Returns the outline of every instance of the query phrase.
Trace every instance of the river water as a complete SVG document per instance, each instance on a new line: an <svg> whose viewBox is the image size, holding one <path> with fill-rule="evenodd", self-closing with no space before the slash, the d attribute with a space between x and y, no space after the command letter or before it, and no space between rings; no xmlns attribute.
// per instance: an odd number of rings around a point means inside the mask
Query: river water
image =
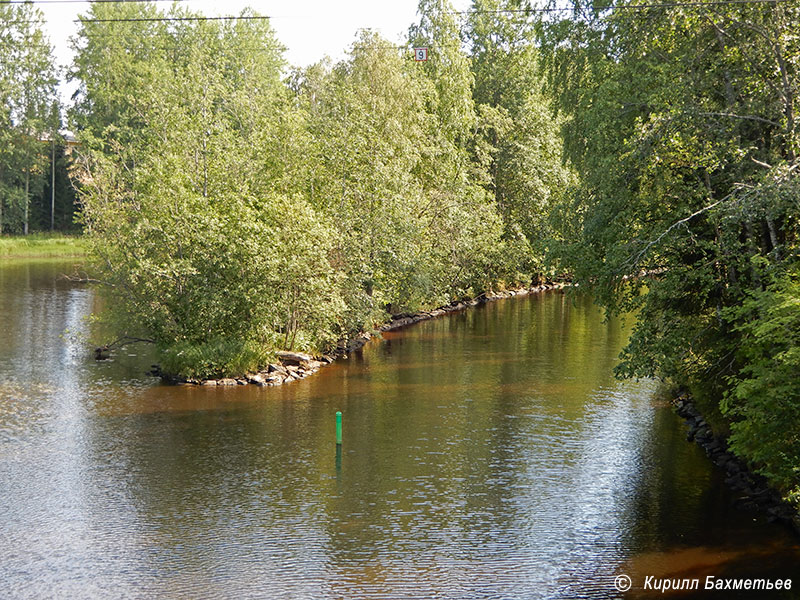
<svg viewBox="0 0 800 600"><path fill-rule="evenodd" d="M661 597L659 592L642 590L647 576L701 578L700 589L678 597L737 597L702 590L706 576L793 578L793 592L746 592L741 598L797 598L800 581L799 540L783 527L732 506L735 497L700 449L685 440L685 428L652 382L617 382L610 373L630 329L616 319L606 323L587 297L573 302L561 291L501 301L394 332L306 380L275 388L206 388L165 386L144 374L152 360L145 348L130 347L107 361L95 362L82 335L98 302L92 289L58 278L73 267L69 261L9 261L0 269L0 598L495 598L499 599ZM344 445L337 456L333 413L344 412ZM624 596L614 589L614 577L626 573L634 587Z"/></svg>

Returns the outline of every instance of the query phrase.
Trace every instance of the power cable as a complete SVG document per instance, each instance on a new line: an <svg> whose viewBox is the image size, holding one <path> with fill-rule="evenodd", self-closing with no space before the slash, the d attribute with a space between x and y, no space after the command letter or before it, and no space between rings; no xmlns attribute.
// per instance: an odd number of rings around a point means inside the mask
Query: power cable
<svg viewBox="0 0 800 600"><path fill-rule="evenodd" d="M728 5L744 5L774 3L784 3L789 0L709 0L697 2L664 2L645 4L633 4L609 6L600 10L640 10L687 7L697 8ZM170 17L102 18L89 19L85 18L74 19L73 22L80 23L144 22L174 22L187 21L191 22L231 20L268 20L274 17L262 15L240 15L238 16L214 16ZM479 14L497 14L512 13L523 14L565 12L573 12L576 7L542 7L534 8L484 10L450 11L444 14L464 15ZM26 4L71 2L80 3L112 3L173 1L171 0L0 0L0 4ZM14 21L15 24L28 23L37 23L41 21Z"/></svg>
<svg viewBox="0 0 800 600"><path fill-rule="evenodd" d="M68 4L75 3L94 4L115 3L119 4L126 3L138 3L161 2L183 2L187 0L0 0L0 5L5 4Z"/></svg>
<svg viewBox="0 0 800 600"><path fill-rule="evenodd" d="M74 19L73 22L80 23L97 23L120 22L166 22L189 21L209 21L232 20L267 20L272 17L261 15L242 15L238 16L204 16L182 17L151 17L121 18L96 18L92 19L82 18Z"/></svg>
<svg viewBox="0 0 800 600"><path fill-rule="evenodd" d="M626 9L627 10L637 10L667 8L717 6L734 4L739 5L773 3L783 3L788 0L708 0L710 1L692 2L663 2L647 4L638 4L616 5L610 6L603 8L598 8L598 11ZM543 7L539 8L502 9L490 10L482 10L450 11L445 14L456 14L460 15L481 14L522 13L528 14L532 13L553 12L570 12L577 9L574 7Z"/></svg>

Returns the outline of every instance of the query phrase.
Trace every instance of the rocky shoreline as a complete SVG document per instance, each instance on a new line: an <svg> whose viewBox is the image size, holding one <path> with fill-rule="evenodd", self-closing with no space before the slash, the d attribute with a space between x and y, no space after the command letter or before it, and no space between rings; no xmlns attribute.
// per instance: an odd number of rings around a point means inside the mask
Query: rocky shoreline
<svg viewBox="0 0 800 600"><path fill-rule="evenodd" d="M747 465L727 449L725 440L715 435L708 424L695 406L690 396L683 392L671 401L678 415L683 418L688 426L687 441L693 441L703 448L714 464L726 472L725 483L739 495L734 502L737 508L765 513L769 522L781 522L793 528L800 535L800 515L771 488L764 477L751 472Z"/></svg>
<svg viewBox="0 0 800 600"><path fill-rule="evenodd" d="M353 339L343 340L338 344L335 354L316 357L305 353L282 351L277 353L278 362L271 364L257 373L248 373L240 377L213 379L182 379L162 373L158 365L153 365L150 375L161 377L165 382L180 385L216 386L256 385L266 387L278 386L307 377L332 362L362 348L374 335L368 332L363 332ZM429 311L392 315L391 320L379 327L379 332L396 330L415 323L436 318L495 300L517 296L525 296L545 291L567 287L569 283L557 282L499 292L486 292L470 300L456 301Z"/></svg>

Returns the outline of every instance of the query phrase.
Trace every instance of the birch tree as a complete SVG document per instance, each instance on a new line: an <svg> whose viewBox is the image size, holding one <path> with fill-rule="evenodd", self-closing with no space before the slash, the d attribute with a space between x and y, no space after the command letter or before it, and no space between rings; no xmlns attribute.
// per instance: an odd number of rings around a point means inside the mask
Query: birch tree
<svg viewBox="0 0 800 600"><path fill-rule="evenodd" d="M29 233L30 199L34 191L41 189L49 152L49 144L44 143L46 137L51 138L56 135L59 120L56 89L57 81L52 49L44 35L42 13L30 4L0 5L0 95L3 101L3 112L0 116L0 137L3 143L0 152L0 233L4 223L24 234Z"/></svg>

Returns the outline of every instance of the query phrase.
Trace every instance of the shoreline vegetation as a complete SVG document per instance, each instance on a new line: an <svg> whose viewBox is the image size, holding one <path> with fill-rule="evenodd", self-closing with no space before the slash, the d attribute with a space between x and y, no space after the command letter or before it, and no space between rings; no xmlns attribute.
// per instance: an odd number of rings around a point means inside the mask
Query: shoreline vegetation
<svg viewBox="0 0 800 600"><path fill-rule="evenodd" d="M87 256L87 246L84 238L79 235L68 235L61 233L33 233L26 235L0 235L0 261L5 260L33 258L70 258Z"/></svg>
<svg viewBox="0 0 800 600"><path fill-rule="evenodd" d="M505 58L511 71L500 75L493 53L473 62L461 49L461 24L445 0L422 0L419 21L409 29L409 45L438 48L422 63L372 31L360 31L346 58L337 63L325 60L304 69L289 69L270 23L247 10L238 21L227 22L172 18L185 9L135 3L93 3L77 31L74 76L81 84L70 115L80 145L74 170L83 220L109 301L109 310L121 336L153 339L158 349L161 372L187 380L228 381L272 362L278 350L317 355L334 352L338 341L378 327L391 315L409 314L496 289L509 289L547 279L564 270L544 263L545 247L555 235L550 211L575 181L575 174L562 157L558 117L549 109L531 30L510 31L524 49ZM107 40L123 28L135 44L109 48ZM475 43L494 44L492 31L476 32ZM502 85L503 99L494 93Z"/></svg>
<svg viewBox="0 0 800 600"><path fill-rule="evenodd" d="M162 372L160 365L154 364L150 375L159 377L167 383L180 385L218 386L257 385L263 387L272 387L302 379L316 372L321 368L341 358L347 358L350 353L357 351L381 333L400 329L413 324L461 311L496 300L564 289L570 284L562 282L549 282L544 284L495 292L486 292L475 298L453 302L431 310L394 315L373 333L362 332L350 339L342 339L333 353L315 356L306 353L287 351L275 352L276 360L256 372L249 372L236 376L198 379L194 378L186 378Z"/></svg>

